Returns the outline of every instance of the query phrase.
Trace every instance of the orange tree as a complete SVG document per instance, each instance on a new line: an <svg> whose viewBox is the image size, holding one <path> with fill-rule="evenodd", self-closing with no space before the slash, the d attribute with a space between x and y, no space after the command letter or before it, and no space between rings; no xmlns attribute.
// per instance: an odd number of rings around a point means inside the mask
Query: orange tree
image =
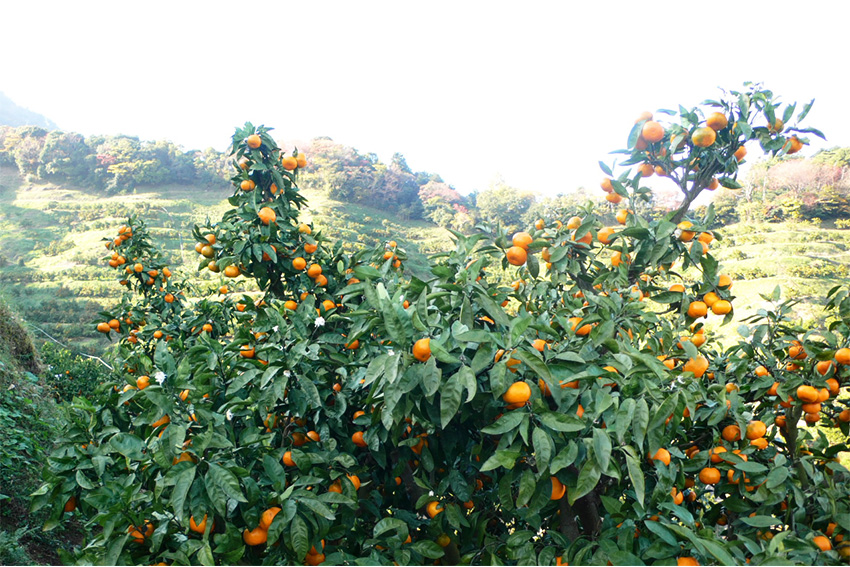
<svg viewBox="0 0 850 567"><path fill-rule="evenodd" d="M119 277L140 292L127 298L117 351L114 379L88 400L76 399L68 408L69 424L44 471L45 483L34 496L34 507L53 506L48 528L68 513L80 513L91 529L85 546L67 560L125 563L371 564L478 563L553 564L837 563L848 551L843 537L850 529L850 497L843 487L849 472L835 460L846 444L832 442L810 423L837 427L846 440L850 409L839 393L850 372L850 301L847 290L832 290L830 327L806 332L789 323L790 304L774 293L767 308L739 328L740 342L722 350L702 329L704 317L732 318L733 284L710 254L712 218L687 218L689 205L704 188L732 187L748 140L775 154L799 150L793 106L780 107L771 93L750 84L746 90L657 121L644 114L632 129L620 176L603 164L608 201L628 203L616 215L622 227L604 227L592 208L567 219L544 219L513 237L485 224L472 237L456 233L454 250L433 256L429 278L403 277L404 250L395 243L348 255L298 219L297 173L306 156L284 154L265 128L247 125L233 136L234 194L221 221L194 229L201 266L229 278L218 296L191 303L150 271L165 271L139 221L131 219L125 259L134 270ZM667 176L684 191L682 209L654 220L630 213L651 192L641 181L651 174ZM257 281L260 298L234 291L247 276ZM509 283L488 275L499 268L516 274Z"/></svg>

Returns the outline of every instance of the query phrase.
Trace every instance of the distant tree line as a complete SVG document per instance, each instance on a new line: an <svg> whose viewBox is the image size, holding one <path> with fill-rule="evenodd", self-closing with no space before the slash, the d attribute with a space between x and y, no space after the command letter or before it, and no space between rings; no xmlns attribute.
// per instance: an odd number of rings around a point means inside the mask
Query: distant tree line
<svg viewBox="0 0 850 567"><path fill-rule="evenodd" d="M130 136L91 136L87 138L80 134L31 126L12 127L0 125L0 165L16 166L22 176L36 180L64 183L98 190L110 194L125 192L139 186L168 185L219 185L223 183L227 164L224 155L210 148L204 151L185 151L168 141L146 142Z"/></svg>
<svg viewBox="0 0 850 567"><path fill-rule="evenodd" d="M322 136L297 147L308 156L308 165L301 173L301 185L322 191L335 200L366 205L395 213L404 219L427 220L443 227L468 233L480 221L499 222L512 231L540 219L564 218L590 202L609 213L604 217L614 224L614 208L605 202L599 189L579 189L547 198L509 185L498 178L485 189L463 196L436 173L412 171L402 154L396 152L386 164L373 153L364 153ZM128 192L136 187L174 185L221 185L227 181L228 162L224 154L213 149L184 151L170 141L143 141L131 136L89 136L32 126L0 126L0 166L11 166L30 179L90 188L109 194ZM713 196L719 224L747 221L819 220L845 222L850 218L850 147L822 151L811 158L789 157L755 162L742 181L742 190L720 190ZM661 213L676 206L680 197L672 192L668 197L640 205L646 210L654 209Z"/></svg>
<svg viewBox="0 0 850 567"><path fill-rule="evenodd" d="M754 163L742 180L742 189L733 191L723 190L716 195L714 200L718 222L722 224L751 221L833 221L842 227L850 218L850 148L834 148L820 151L810 158L788 156Z"/></svg>

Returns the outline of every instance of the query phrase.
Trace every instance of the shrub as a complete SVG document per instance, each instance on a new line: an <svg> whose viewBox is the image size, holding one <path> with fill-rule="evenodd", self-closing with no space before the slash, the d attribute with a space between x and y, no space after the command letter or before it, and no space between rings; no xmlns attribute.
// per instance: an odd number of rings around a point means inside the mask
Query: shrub
<svg viewBox="0 0 850 567"><path fill-rule="evenodd" d="M106 242L114 257L138 258L140 271L115 266L120 283L132 291L100 323L116 318L117 329L100 327L117 340L115 374L91 402L78 401L34 499L34 508L51 505L50 527L62 521L62 504L73 495L92 530L76 561L284 564L309 563L419 564L516 563L638 564L647 562L806 563L837 561L837 552L822 553L816 544L831 525L843 536L850 499L844 487L850 472L832 460L838 446L799 424L804 405L787 397L817 398L828 382L814 367L850 341L850 290L832 290L827 307L838 315L828 334L807 333L789 321L792 302L780 302L779 289L767 298L776 307L757 314L738 330L743 340L724 351L710 340L696 347L703 311L698 302L710 291L723 301L735 300L714 256L687 242L710 223L710 216L686 218L689 204L715 175L736 186L736 150L750 139L776 154L789 139L760 125L780 111L770 92L751 86L714 105L730 118L712 147L691 146L703 109L686 110L665 126L640 119L629 137L626 167L652 160L681 182L686 201L680 209L658 219L630 213L611 244L593 240L602 223L592 205L576 211L577 222L548 221L514 237L484 222L474 236L455 235L450 251L432 257L426 279L404 277L405 249L389 242L348 254L299 220L298 170L263 128L245 126L233 135L234 193L220 221L195 227L200 267L254 279L262 293L256 300L241 293L189 301L192 290L173 282L142 221L133 218ZM631 206L651 198L633 168L616 175L605 165L608 190L628 199ZM846 401L830 399L808 413L848 434L848 424L838 419ZM700 275L670 292L672 263ZM248 178L256 184L248 195L238 187ZM688 171L696 158L704 165L696 177ZM844 364L834 372L843 382L850 371Z"/></svg>

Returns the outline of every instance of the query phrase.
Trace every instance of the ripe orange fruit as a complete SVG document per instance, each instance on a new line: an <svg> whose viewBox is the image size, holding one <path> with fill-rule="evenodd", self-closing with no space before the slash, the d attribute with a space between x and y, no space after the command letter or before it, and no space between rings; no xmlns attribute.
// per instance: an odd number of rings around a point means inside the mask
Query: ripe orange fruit
<svg viewBox="0 0 850 567"><path fill-rule="evenodd" d="M723 461L723 459L719 454L727 451L725 447L719 446L713 448L710 453L710 459L712 463L719 463Z"/></svg>
<svg viewBox="0 0 850 567"><path fill-rule="evenodd" d="M296 466L296 464L292 458L292 456L291 451L286 451L282 457L282 461L286 466L290 466L291 467Z"/></svg>
<svg viewBox="0 0 850 567"><path fill-rule="evenodd" d="M318 276L322 275L322 268L320 265L313 263L315 264L311 264L307 271L307 275L311 278L314 279L318 278Z"/></svg>
<svg viewBox="0 0 850 567"><path fill-rule="evenodd" d="M523 404L527 403L531 396L531 388L526 382L518 381L511 385L503 396L503 400L509 404Z"/></svg>
<svg viewBox="0 0 850 567"><path fill-rule="evenodd" d="M709 485L713 485L718 483L721 479L721 475L720 471L716 468L712 467L705 467L700 471L699 476L699 480L705 484Z"/></svg>
<svg viewBox="0 0 850 567"><path fill-rule="evenodd" d="M306 268L307 264L305 259L301 257L297 257L292 260L292 265L295 270L300 271L304 270Z"/></svg>
<svg viewBox="0 0 850 567"><path fill-rule="evenodd" d="M818 401L819 395L817 389L811 386L807 385L802 385L797 388L796 393L796 398L805 403L814 403Z"/></svg>
<svg viewBox="0 0 850 567"><path fill-rule="evenodd" d="M655 460L659 461L665 465L665 466L669 466L671 461L671 456L668 450L663 448L659 448L654 455L651 456L651 460Z"/></svg>
<svg viewBox="0 0 850 567"><path fill-rule="evenodd" d="M244 180L240 183L240 188L244 191L249 192L247 191L252 191L256 186L255 182L253 180L248 179Z"/></svg>
<svg viewBox="0 0 850 567"><path fill-rule="evenodd" d="M687 372L692 372L696 378L701 378L705 373L708 367L708 362L706 358L699 354L696 358L690 358L682 367L682 371Z"/></svg>
<svg viewBox="0 0 850 567"><path fill-rule="evenodd" d="M653 116L652 112L644 111L643 112L642 111L636 120L635 119L635 124L639 124L637 123L647 120L652 120Z"/></svg>
<svg viewBox="0 0 850 567"><path fill-rule="evenodd" d="M717 178L712 178L707 187L708 190L712 191L716 190L719 186L719 182Z"/></svg>
<svg viewBox="0 0 850 567"><path fill-rule="evenodd" d="M677 558L677 566L681 567L686 566L684 567L699 566L700 564L695 558L688 556L682 557Z"/></svg>
<svg viewBox="0 0 850 567"><path fill-rule="evenodd" d="M723 439L729 442L733 442L741 440L741 433L740 429L737 425L733 424L725 427L722 431L721 435Z"/></svg>
<svg viewBox="0 0 850 567"><path fill-rule="evenodd" d="M653 120L649 120L642 125L641 136L646 142L652 143L659 142L664 136L664 130L660 123Z"/></svg>
<svg viewBox="0 0 850 567"><path fill-rule="evenodd" d="M614 191L613 186L610 178L604 178L600 184L601 188L607 193L610 193Z"/></svg>
<svg viewBox="0 0 850 567"><path fill-rule="evenodd" d="M518 232L513 236L512 241L513 246L516 246L522 248L527 251L528 250L528 246L532 243L533 239L529 233L525 232Z"/></svg>
<svg viewBox="0 0 850 567"><path fill-rule="evenodd" d="M200 524L196 523L193 516L190 517L190 521L189 526L191 530L197 533L203 534L206 530L207 518L207 514L205 514Z"/></svg>
<svg viewBox="0 0 850 567"><path fill-rule="evenodd" d="M728 125L728 119L723 113L717 112L712 112L706 119L706 125L713 130L718 131L725 129Z"/></svg>
<svg viewBox="0 0 850 567"><path fill-rule="evenodd" d="M710 308L721 298L714 292L707 292L704 297L702 301Z"/></svg>
<svg viewBox="0 0 850 567"><path fill-rule="evenodd" d="M620 209L616 214L616 220L617 220L619 224L625 225L629 214L630 214L630 211L625 209Z"/></svg>
<svg viewBox="0 0 850 567"><path fill-rule="evenodd" d="M298 167L298 163L297 158L290 156L286 156L281 159L281 163L284 169L290 171L294 170Z"/></svg>
<svg viewBox="0 0 850 567"><path fill-rule="evenodd" d="M258 213L258 216L263 223L263 224L268 225L276 221L276 213L269 207L262 207Z"/></svg>
<svg viewBox="0 0 850 567"><path fill-rule="evenodd" d="M255 355L255 349L248 345L244 345L240 347L240 355L245 358L253 358Z"/></svg>
<svg viewBox="0 0 850 567"><path fill-rule="evenodd" d="M716 138L716 134L715 130L709 127L701 127L694 130L692 137L693 145L699 147L706 148L714 144Z"/></svg>
<svg viewBox="0 0 850 567"><path fill-rule="evenodd" d="M580 322L582 321L582 317L571 317L567 320L571 323L571 330L579 336L587 336L591 331L593 327L589 324L579 326Z"/></svg>
<svg viewBox="0 0 850 567"><path fill-rule="evenodd" d="M655 171L653 167L650 163L645 162L639 166L638 171L641 173L642 177L648 177L652 175Z"/></svg>
<svg viewBox="0 0 850 567"><path fill-rule="evenodd" d="M566 491L566 487L556 476L551 476L552 489L551 493L550 500L560 500L565 495Z"/></svg>
<svg viewBox="0 0 850 567"><path fill-rule="evenodd" d="M681 221L677 226L680 232L679 240L683 242L690 242L696 236L695 232L690 230L693 225L690 221Z"/></svg>
<svg viewBox="0 0 850 567"><path fill-rule="evenodd" d="M831 397L834 397L838 395L840 390L840 385L838 381L834 378L830 378L826 380L827 387Z"/></svg>
<svg viewBox="0 0 850 567"><path fill-rule="evenodd" d="M772 133L779 133L783 131L784 127L784 123L782 119L777 118L773 124L768 124L768 130Z"/></svg>
<svg viewBox="0 0 850 567"><path fill-rule="evenodd" d="M304 245L304 249L305 253L310 254L311 254L315 253L318 247L318 245L314 244L310 244L308 243Z"/></svg>
<svg viewBox="0 0 850 567"><path fill-rule="evenodd" d="M713 313L717 315L723 315L727 314L732 311L732 306L730 302L726 300L719 300L713 304L711 308Z"/></svg>
<svg viewBox="0 0 850 567"><path fill-rule="evenodd" d="M266 543L268 535L266 530L258 526L254 529L249 531L246 528L243 532L243 541L250 546L257 546Z"/></svg>
<svg viewBox="0 0 850 567"><path fill-rule="evenodd" d="M73 512L76 508L76 498L75 496L71 496L66 502L63 508L64 512Z"/></svg>
<svg viewBox="0 0 850 567"><path fill-rule="evenodd" d="M296 156L295 156L297 164L297 167L300 168L306 167L307 163L307 159L305 154L301 153L300 153Z"/></svg>
<svg viewBox="0 0 850 567"><path fill-rule="evenodd" d="M539 351L539 352L543 352L547 344L545 340L537 338L539 339L535 339L532 343L532 347Z"/></svg>
<svg viewBox="0 0 850 567"><path fill-rule="evenodd" d="M246 139L246 143L250 149L256 149L260 147L262 142L260 136L256 134L251 134Z"/></svg>
<svg viewBox="0 0 850 567"><path fill-rule="evenodd" d="M142 390L146 388L150 385L150 377L145 375L144 375L137 378L136 383L137 386L139 390Z"/></svg>
<svg viewBox="0 0 850 567"><path fill-rule="evenodd" d="M688 316L692 318L696 318L703 317L707 315L707 306L705 302L699 301L694 301L689 304L687 311Z"/></svg>
<svg viewBox="0 0 850 567"><path fill-rule="evenodd" d="M609 227L604 227L598 231L597 235L597 239L600 243L605 244L611 244L611 236L613 236L615 232L613 228Z"/></svg>
<svg viewBox="0 0 850 567"><path fill-rule="evenodd" d="M831 541L825 536L821 536L817 536L813 538L813 543L819 548L823 551L828 551L832 549Z"/></svg>
<svg viewBox="0 0 850 567"><path fill-rule="evenodd" d="M747 151L745 146L741 146L734 152L734 156L738 162L742 161L746 155Z"/></svg>
<svg viewBox="0 0 850 567"><path fill-rule="evenodd" d="M822 375L826 375L829 371L832 365L832 360L825 360L823 361L819 361L816 365L816 371Z"/></svg>
<svg viewBox="0 0 850 567"><path fill-rule="evenodd" d="M747 425L746 434L747 439L752 440L764 437L766 430L766 425L761 421L757 420L751 422Z"/></svg>
<svg viewBox="0 0 850 567"><path fill-rule="evenodd" d="M352 440L355 445L359 447L364 448L368 446L367 442L365 441L363 431L356 431L352 436Z"/></svg>
<svg viewBox="0 0 850 567"><path fill-rule="evenodd" d="M416 341L413 347L413 355L417 360L421 362L425 362L429 359L431 355L430 342L430 338L423 338Z"/></svg>
<svg viewBox="0 0 850 567"><path fill-rule="evenodd" d="M850 365L850 348L839 348L835 353L834 358L837 363L841 364Z"/></svg>
<svg viewBox="0 0 850 567"><path fill-rule="evenodd" d="M167 415L165 415L161 418L151 423L151 428L156 428L162 425L164 425L170 422L170 417Z"/></svg>
<svg viewBox="0 0 850 567"><path fill-rule="evenodd" d="M234 278L239 276L241 272L237 266L233 265L228 265L224 270L224 275L227 277Z"/></svg>
<svg viewBox="0 0 850 567"><path fill-rule="evenodd" d="M96 327L99 332L103 333L107 333L107 334L112 330L108 323L104 322L100 322L102 323L98 323L97 327Z"/></svg>
<svg viewBox="0 0 850 567"><path fill-rule="evenodd" d="M610 193L605 196L606 201L607 201L613 204L618 204L623 201L623 197L617 193Z"/></svg>
<svg viewBox="0 0 850 567"><path fill-rule="evenodd" d="M512 265L517 266L521 266L525 264L527 259L527 253L525 249L521 247L517 246L512 246L507 250L506 255L508 262Z"/></svg>
<svg viewBox="0 0 850 567"><path fill-rule="evenodd" d="M802 149L803 144L796 135L793 135L782 148L786 148L786 153L790 155L796 153Z"/></svg>
<svg viewBox="0 0 850 567"><path fill-rule="evenodd" d="M432 501L427 504L426 508L426 512L430 518L434 518L437 515L443 511L443 507L436 501Z"/></svg>

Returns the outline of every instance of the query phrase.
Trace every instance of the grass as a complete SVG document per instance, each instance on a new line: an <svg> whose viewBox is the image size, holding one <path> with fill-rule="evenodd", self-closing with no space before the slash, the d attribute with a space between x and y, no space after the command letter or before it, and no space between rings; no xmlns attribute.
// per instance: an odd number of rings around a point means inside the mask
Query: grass
<svg viewBox="0 0 850 567"><path fill-rule="evenodd" d="M110 343L95 331L91 322L101 310L108 309L120 299L121 289L115 282L115 273L104 264L103 238L114 233L130 214L137 214L145 219L156 241L173 261L173 272L193 283L219 287L222 277L206 272L199 275L191 230L194 224L217 219L230 207L226 200L232 193L230 186L212 187L166 186L142 189L128 195L104 196L74 188L47 183L33 183L21 178L14 168L2 167L0 171L0 284L0 296L28 315L40 338L43 331L77 350L93 354L100 352ZM303 188L302 192L309 202L302 217L333 240L341 240L348 251L395 239L408 253L407 269L419 276L427 274L428 265L424 254L443 249L451 242L448 232L428 222L403 220L376 209L334 201L320 191Z"/></svg>
<svg viewBox="0 0 850 567"><path fill-rule="evenodd" d="M59 564L56 548L67 547L70 542L79 540L79 530L59 528L56 532L44 533L40 528L46 519L46 510L30 515L28 495L40 485L40 471L50 449L54 433L60 422L59 413L52 397L44 394L48 391L43 377L37 376L43 369L32 340L24 325L4 303L0 302L0 426L4 433L4 441L0 448L0 544L0 565L33 564Z"/></svg>

